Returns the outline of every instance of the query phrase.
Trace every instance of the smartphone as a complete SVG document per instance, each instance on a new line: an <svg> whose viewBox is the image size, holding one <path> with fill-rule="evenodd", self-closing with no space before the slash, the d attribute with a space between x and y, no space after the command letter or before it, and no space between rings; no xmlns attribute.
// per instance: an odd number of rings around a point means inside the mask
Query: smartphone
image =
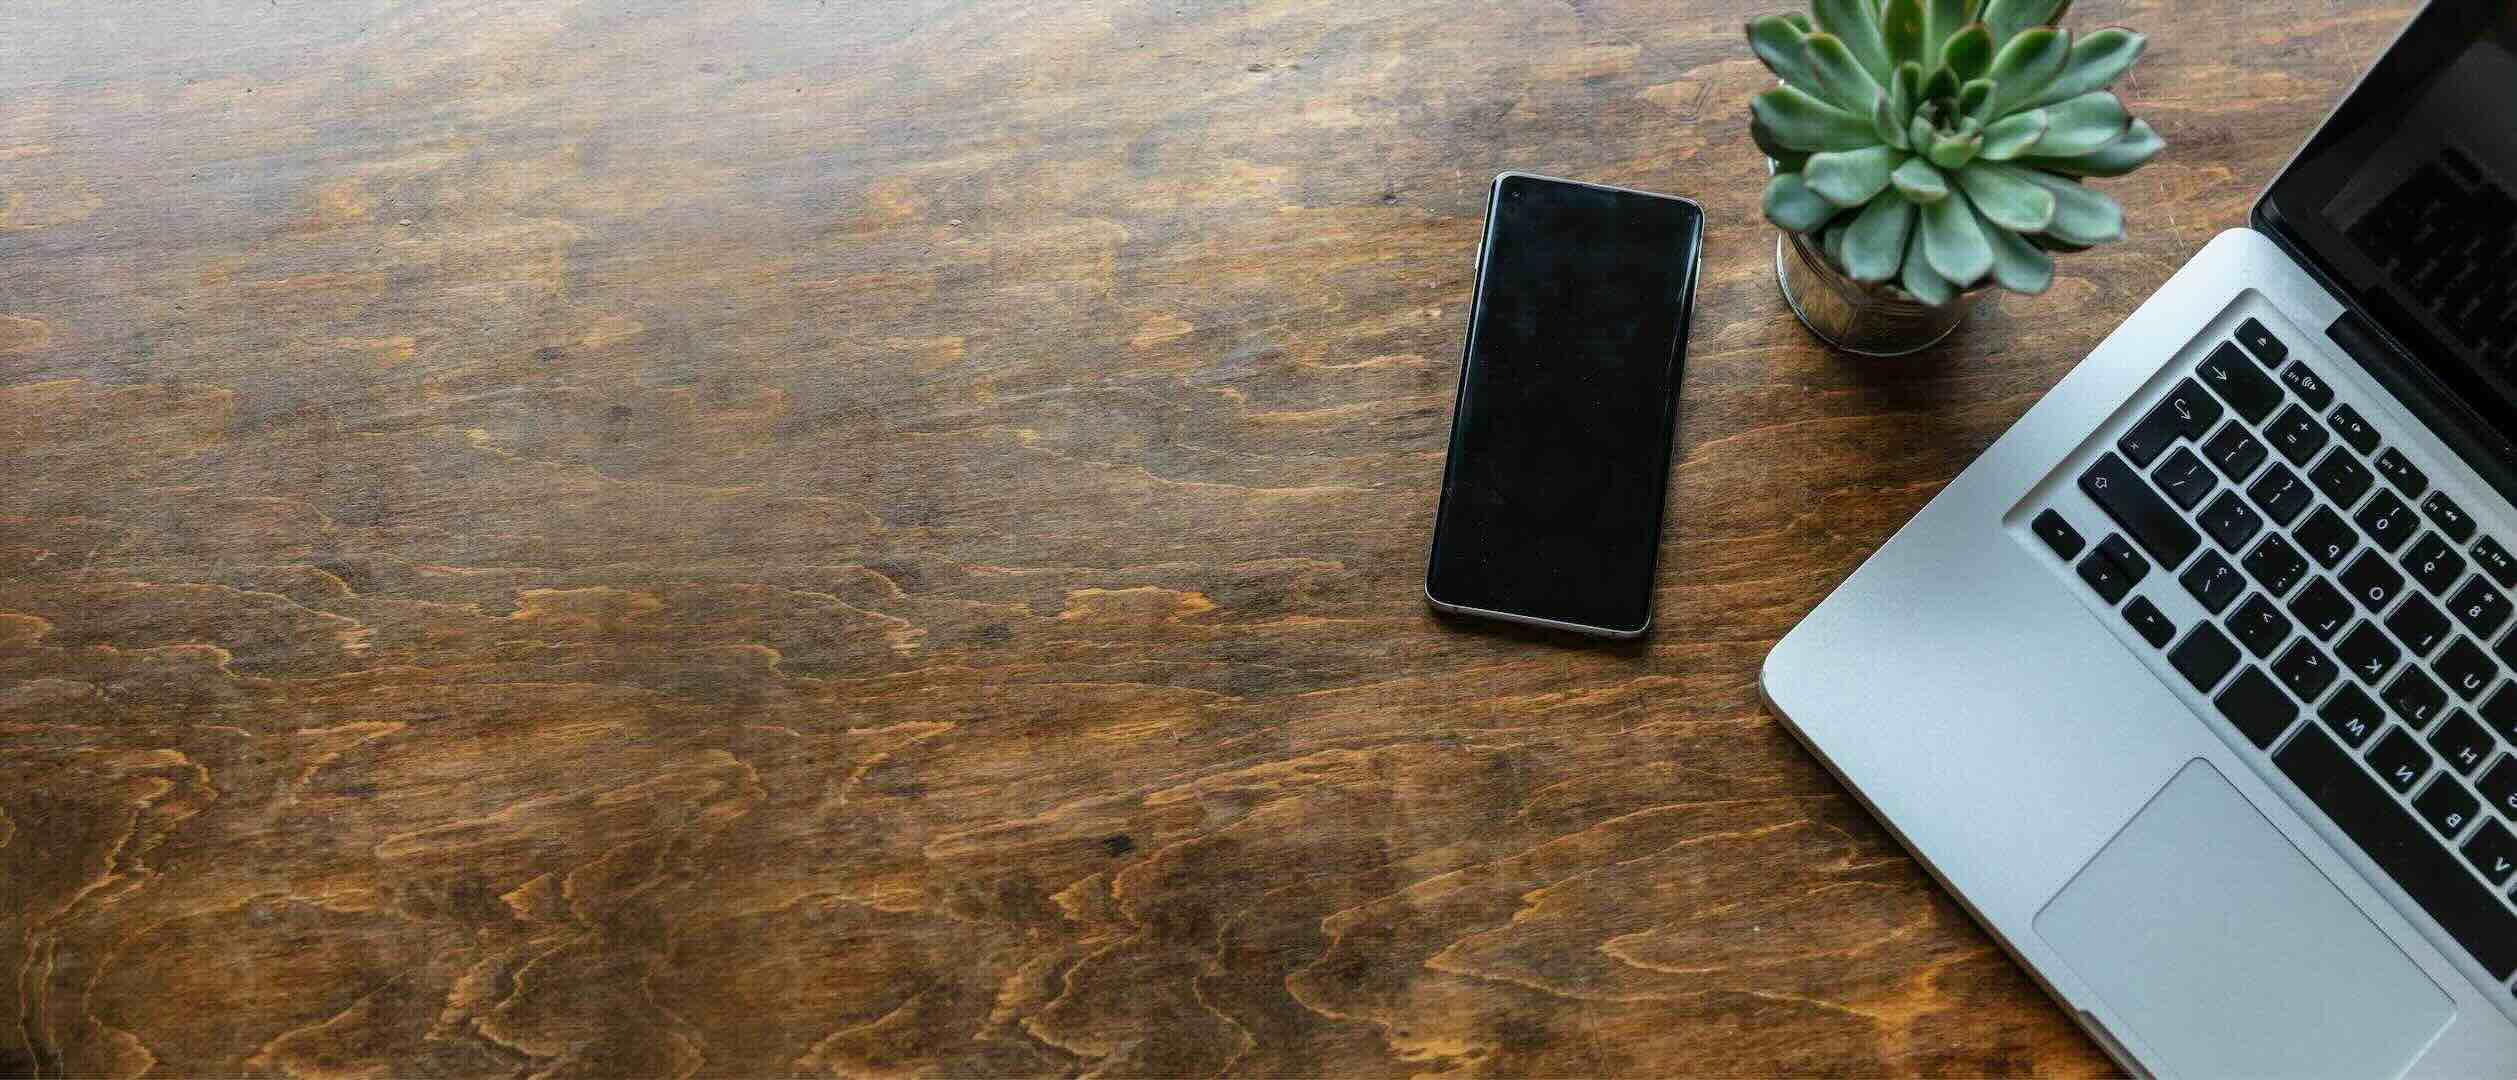
<svg viewBox="0 0 2517 1080"><path fill-rule="evenodd" d="M1492 184L1426 580L1427 601L1439 610L1618 638L1638 637L1648 629L1687 337L1698 273L1703 210L1688 199L1507 171Z"/></svg>

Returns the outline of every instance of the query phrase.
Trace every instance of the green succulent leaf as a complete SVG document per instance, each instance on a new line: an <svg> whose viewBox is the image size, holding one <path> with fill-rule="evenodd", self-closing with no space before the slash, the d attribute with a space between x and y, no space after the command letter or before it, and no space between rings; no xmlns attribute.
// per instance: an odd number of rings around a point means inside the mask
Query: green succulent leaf
<svg viewBox="0 0 2517 1080"><path fill-rule="evenodd" d="M2069 158L2026 156L2017 161L2021 165L2063 174L2090 177L2115 177L2132 172L2163 150L2166 144L2144 120L2133 119L2121 136L2085 155Z"/></svg>
<svg viewBox="0 0 2517 1080"><path fill-rule="evenodd" d="M1884 282L1895 276L1903 260L1909 231L1917 215L1915 206L1894 191L1884 193L1864 207L1845 233L1838 264L1854 280L1869 283Z"/></svg>
<svg viewBox="0 0 2517 1080"><path fill-rule="evenodd" d="M1798 172L1804 166L1808 153L1783 146L1761 120L1752 116L1750 131L1753 142L1775 163L1778 172Z"/></svg>
<svg viewBox="0 0 2517 1080"><path fill-rule="evenodd" d="M1990 271L1993 258L1989 242L1965 196L1954 193L1950 197L1924 207L1921 212L1921 232L1926 256L1934 272L1960 288L1974 284Z"/></svg>
<svg viewBox="0 0 2517 1080"><path fill-rule="evenodd" d="M1809 15L1801 12L1789 12L1780 16L1790 23L1804 35L1814 32L1814 25Z"/></svg>
<svg viewBox="0 0 2517 1080"><path fill-rule="evenodd" d="M1889 85L1888 97L1893 118L1900 127L1909 124L1914 118L1920 99L1920 92L1926 76L1920 64L1904 63L1897 67Z"/></svg>
<svg viewBox="0 0 2517 1080"><path fill-rule="evenodd" d="M1946 198L1950 190L1945 176L1925 159L1917 157L1909 159L1891 173L1891 185L1908 200L1919 205L1926 205Z"/></svg>
<svg viewBox="0 0 2517 1080"><path fill-rule="evenodd" d="M1805 32L1782 16L1765 16L1747 23L1747 36L1753 53L1784 83L1810 93L1819 93L1821 88L1804 50Z"/></svg>
<svg viewBox="0 0 2517 1080"><path fill-rule="evenodd" d="M1944 66L1932 71L1924 81L1918 96L1918 110L1922 103L1953 98L1959 93L1961 82L1953 71Z"/></svg>
<svg viewBox="0 0 2517 1080"><path fill-rule="evenodd" d="M1917 152L1925 152L1930 146L1936 132L1931 122L1921 115L1915 115L1908 126L1909 147Z"/></svg>
<svg viewBox="0 0 2517 1080"><path fill-rule="evenodd" d="M1821 239L1821 247L1831 264L1841 268L1844 261L1846 238L1853 216L1849 214L1840 214L1824 228Z"/></svg>
<svg viewBox="0 0 2517 1080"><path fill-rule="evenodd" d="M2127 129L2129 118L2119 100L2108 91L2094 91L2050 105L2042 110L2049 115L2049 128L2029 152L2040 156L2074 157L2091 152L2121 136Z"/></svg>
<svg viewBox="0 0 2517 1080"><path fill-rule="evenodd" d="M2112 198L2072 180L2037 170L2008 165L1993 166L2007 170L2051 192L2056 197L2056 210L2053 220L2044 233L2070 244L2087 246L2117 240L2123 236L2123 216L2121 208Z"/></svg>
<svg viewBox="0 0 2517 1080"><path fill-rule="evenodd" d="M1889 61L1872 0L1813 0L1812 8L1818 28L1842 40L1861 63L1876 79L1884 81L1892 77L1893 66Z"/></svg>
<svg viewBox="0 0 2517 1080"><path fill-rule="evenodd" d="M1975 20L1977 0L1925 0L1927 54L1921 59L1926 66L1935 67L1947 62L1946 55L1948 44L1962 28Z"/></svg>
<svg viewBox="0 0 2517 1080"><path fill-rule="evenodd" d="M1953 300L1957 289L1929 265L1925 235L1927 229L1917 228L1911 231L1903 262L1900 284L1919 301L1932 306L1945 306Z"/></svg>
<svg viewBox="0 0 2517 1080"><path fill-rule="evenodd" d="M1802 45L1811 71L1818 84L1816 94L1830 104L1851 114L1867 116L1872 106L1882 95L1881 86L1853 55L1843 42L1831 35L1822 33L1805 36Z"/></svg>
<svg viewBox="0 0 2517 1080"><path fill-rule="evenodd" d="M1995 87L1990 79L1976 79L1961 86L1958 100L1960 112L1970 121L1975 122L1980 128L1989 118L1987 112Z"/></svg>
<svg viewBox="0 0 2517 1080"><path fill-rule="evenodd" d="M1789 231L1804 233L1819 229L1840 209L1810 190L1798 173L1778 173L1769 182L1764 192L1762 203L1765 216L1777 226Z"/></svg>
<svg viewBox="0 0 2517 1080"><path fill-rule="evenodd" d="M2042 91L2024 103L2024 107L2037 107L2105 88L2122 76L2146 49L2146 37L2122 28L2105 28L2081 37L2072 44L2064 67Z"/></svg>
<svg viewBox="0 0 2517 1080"><path fill-rule="evenodd" d="M1754 120L1765 125L1770 136L1788 150L1813 151L1856 149L1876 143L1868 119L1834 108L1799 90L1786 86L1769 89L1753 97L1751 104Z"/></svg>
<svg viewBox="0 0 2517 1080"><path fill-rule="evenodd" d="M2010 41L2017 35L2034 27L2052 24L2058 20L2069 0L1986 0L1982 15L1997 43Z"/></svg>
<svg viewBox="0 0 2517 1080"><path fill-rule="evenodd" d="M1989 222L1979 220L1989 239L1994 258L1991 274L1993 281L2005 289L2029 295L2041 294L2050 287L2054 269L2053 258L2018 233L1992 226Z"/></svg>
<svg viewBox="0 0 2517 1080"><path fill-rule="evenodd" d="M1888 188L1892 171L1907 158L1907 153L1892 146L1869 146L1862 149L1814 154L1802 174L1807 188L1840 207L1856 208L1873 199Z"/></svg>
<svg viewBox="0 0 2517 1080"><path fill-rule="evenodd" d="M1946 170L1956 170L1974 159L1979 154L1982 138L1980 134L1962 134L1953 132L1934 135L1925 156L1932 164Z"/></svg>
<svg viewBox="0 0 2517 1080"><path fill-rule="evenodd" d="M1990 33L1981 23L1972 23L1958 30L1943 44L1939 62L1954 73L1961 80L1973 80L1984 76L1989 69L1994 54Z"/></svg>
<svg viewBox="0 0 2517 1080"><path fill-rule="evenodd" d="M2040 94L2061 69L2069 54L2068 34L2045 27L2035 27L2017 35L1998 48L1987 73L1997 86L1992 103L1992 116L2004 115Z"/></svg>
<svg viewBox="0 0 2517 1080"><path fill-rule="evenodd" d="M2045 133L2049 121L2046 110L2036 109L2009 115L1987 126L1984 133L1985 139L1980 158L1992 161L2005 161L2020 156Z"/></svg>
<svg viewBox="0 0 2517 1080"><path fill-rule="evenodd" d="M1889 98L1884 95L1873 102L1872 119L1873 131L1881 143L1901 149L1911 148L1907 135L1893 115Z"/></svg>
<svg viewBox="0 0 2517 1080"><path fill-rule="evenodd" d="M1879 13L1884 46L1892 63L1908 61L1923 62L1926 58L1928 47L1926 17L1922 0L1885 0Z"/></svg>
<svg viewBox="0 0 2517 1080"><path fill-rule="evenodd" d="M2031 233L2044 231L2052 222L2056 212L2056 198L2052 193L2015 175L2017 171L1987 162L1974 162L1957 172L1958 184L1979 214L1996 225L2014 232Z"/></svg>

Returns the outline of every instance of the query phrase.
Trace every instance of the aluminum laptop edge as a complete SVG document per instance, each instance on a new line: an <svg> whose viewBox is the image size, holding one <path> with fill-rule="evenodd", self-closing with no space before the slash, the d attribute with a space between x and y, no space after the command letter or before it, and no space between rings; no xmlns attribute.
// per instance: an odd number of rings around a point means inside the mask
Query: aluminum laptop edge
<svg viewBox="0 0 2517 1080"><path fill-rule="evenodd" d="M2397 526L2376 508L2407 462L2480 533L2517 547L2517 340L2517 222L2449 229L2456 253L2421 270L2371 254L2423 219L2400 213L2423 181L2494 199L2517 190L2517 1L2441 0L2423 9L2255 206L2250 227L2221 232L1774 648L1761 675L1767 705L2122 1066L2147 1076L2517 1077L2517 991L2499 965L2517 937L2467 947L2477 923L2439 916L2400 881L2404 851L2371 851L2307 771L2368 763L2349 790L2391 781L2374 748L2432 736L2400 716L2368 742L2319 716L2358 675L2303 672L2294 660L2344 655L2304 624L2258 656L2249 637L2229 682L2181 670L2202 625L2235 629L2236 606L2213 612L2180 576L2214 555L2243 566L2249 597L2273 589L2265 568L2205 529L2191 564L2151 566L2119 604L2080 569L2100 545L2131 530L2102 503L2104 459L2131 452L2128 437L2235 355L2280 384L2279 418L2301 402L2330 434L2347 421L2382 433L2389 460L2361 492L2379 529ZM2297 718L2233 722L2228 699L2250 695ZM2449 633L2517 655L2517 629L2471 630L2450 623ZM2264 492L2205 471L2204 482L2253 511ZM2075 527L2087 547L2060 546L2038 531L2046 510ZM2231 343L2260 333L2287 349L2284 367ZM2312 472L2275 450L2254 477L2274 487L2273 469ZM2478 869L2456 896L2509 895ZM2345 568L2319 559L2294 576L2333 583ZM2478 713L2484 695L2459 690L2442 708ZM2495 677L2517 703L2517 661L2504 661ZM2199 428L2177 450L2211 459ZM2414 510L2410 530L2454 531ZM2517 741L2501 733L2498 752L2517 770ZM2175 458L2138 467L2161 483ZM2425 782L2463 772L2445 757ZM2395 671L2441 669L2413 655ZM2382 611L2353 620L2388 627Z"/></svg>

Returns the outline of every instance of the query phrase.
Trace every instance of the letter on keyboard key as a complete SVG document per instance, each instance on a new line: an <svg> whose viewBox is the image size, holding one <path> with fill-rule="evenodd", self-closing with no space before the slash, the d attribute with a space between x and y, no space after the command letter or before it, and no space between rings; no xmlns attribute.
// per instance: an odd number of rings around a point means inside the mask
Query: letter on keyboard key
<svg viewBox="0 0 2517 1080"><path fill-rule="evenodd" d="M2445 692L2416 666L2408 666L2397 676L2384 692L2384 699L2392 711L2416 730L2427 728L2444 709L2446 704Z"/></svg>
<svg viewBox="0 0 2517 1080"><path fill-rule="evenodd" d="M2199 690L2207 693L2240 662L2240 654L2236 645L2210 622L2198 622L2169 654L2171 665Z"/></svg>
<svg viewBox="0 0 2517 1080"><path fill-rule="evenodd" d="M2233 345L2223 342L2197 366L2200 381L2249 423L2260 425L2284 397L2284 392Z"/></svg>
<svg viewBox="0 0 2517 1080"><path fill-rule="evenodd" d="M2517 682L2504 683L2477 711L2483 722L2497 732L2512 745L2517 745Z"/></svg>
<svg viewBox="0 0 2517 1080"><path fill-rule="evenodd" d="M2384 723L2383 710L2354 683L2345 682L2340 689L2318 709L2318 715L2346 745L2356 748L2364 744Z"/></svg>
<svg viewBox="0 0 2517 1080"><path fill-rule="evenodd" d="M2274 755L2275 765L2495 979L2504 981L2517 972L2517 913L2460 867L2455 856L2326 734L2312 727L2304 728Z"/></svg>
<svg viewBox="0 0 2517 1080"><path fill-rule="evenodd" d="M2504 885L2517 875L2517 837L2496 820L2486 820L2462 847L2465 856L2493 885Z"/></svg>
<svg viewBox="0 0 2517 1080"><path fill-rule="evenodd" d="M2458 636L2438 658L2435 664L2436 673L2460 699L2472 703L2498 679L2499 667L2469 639Z"/></svg>
<svg viewBox="0 0 2517 1080"><path fill-rule="evenodd" d="M2409 793L2418 782L2430 772L2434 764L2433 756L2412 736L2399 726L2389 726L2384 736L2367 753L2368 761L2383 781L2400 793Z"/></svg>
<svg viewBox="0 0 2517 1080"><path fill-rule="evenodd" d="M2485 799L2496 811L2517 820L2517 758L2502 754L2479 782Z"/></svg>
<svg viewBox="0 0 2517 1080"><path fill-rule="evenodd" d="M2315 578L2290 601L2287 608L2306 630L2320 641L2330 641L2350 623L2355 611L2344 596L2322 578Z"/></svg>
<svg viewBox="0 0 2517 1080"><path fill-rule="evenodd" d="M2371 623L2364 621L2355 625L2336 647L2343 666L2364 682L2376 687L2379 679L2397 663L2401 656L2399 648Z"/></svg>
<svg viewBox="0 0 2517 1080"><path fill-rule="evenodd" d="M2172 505L2115 453L2104 453L2079 479L2079 487L2132 535L2135 541L2164 567L2173 568L2182 564L2200 544L2200 537Z"/></svg>
<svg viewBox="0 0 2517 1080"><path fill-rule="evenodd" d="M2447 619L2425 598L2415 594L2408 597L2385 621L2387 627L2417 656L2425 658L2443 642L2450 630Z"/></svg>
<svg viewBox="0 0 2517 1080"><path fill-rule="evenodd" d="M2301 547L2321 566L2330 571L2358 546L2358 536L2355 530L2330 507L2319 507L2298 526L2293 535Z"/></svg>
<svg viewBox="0 0 2517 1080"><path fill-rule="evenodd" d="M2402 591L2404 578L2374 551L2363 551L2339 577L2345 592L2371 613L2383 612Z"/></svg>
<svg viewBox="0 0 2517 1080"><path fill-rule="evenodd" d="M2414 808L2419 815L2451 840L2461 835L2476 817L2480 807L2478 800L2460 782L2448 777L2442 777L2430 784L2414 802Z"/></svg>
<svg viewBox="0 0 2517 1080"><path fill-rule="evenodd" d="M2224 717L2259 749L2266 749L2295 721L2298 710L2288 695L2259 669L2249 666L2240 672L2228 687L2215 696L2214 702Z"/></svg>
<svg viewBox="0 0 2517 1080"><path fill-rule="evenodd" d="M2446 763L2449 768L2462 776L2471 776L2489 760L2496 748L2494 738L2462 711L2453 711L2440 723L2429 739L2430 746Z"/></svg>

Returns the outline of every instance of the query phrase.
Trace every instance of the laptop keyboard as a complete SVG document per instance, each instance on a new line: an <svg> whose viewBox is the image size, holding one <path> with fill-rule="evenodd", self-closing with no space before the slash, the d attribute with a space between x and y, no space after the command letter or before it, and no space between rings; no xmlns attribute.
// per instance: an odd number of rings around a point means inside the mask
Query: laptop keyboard
<svg viewBox="0 0 2517 1080"><path fill-rule="evenodd" d="M2028 526L2092 593L2211 703L2261 773L2293 784L2502 985L2517 975L2517 685L2517 634L2510 631L2517 567L2510 537L2492 536L2269 328L2249 317L2076 477L2077 487L2104 516L2044 508ZM2137 587L2156 574L2190 597L2205 615L2181 627Z"/></svg>

